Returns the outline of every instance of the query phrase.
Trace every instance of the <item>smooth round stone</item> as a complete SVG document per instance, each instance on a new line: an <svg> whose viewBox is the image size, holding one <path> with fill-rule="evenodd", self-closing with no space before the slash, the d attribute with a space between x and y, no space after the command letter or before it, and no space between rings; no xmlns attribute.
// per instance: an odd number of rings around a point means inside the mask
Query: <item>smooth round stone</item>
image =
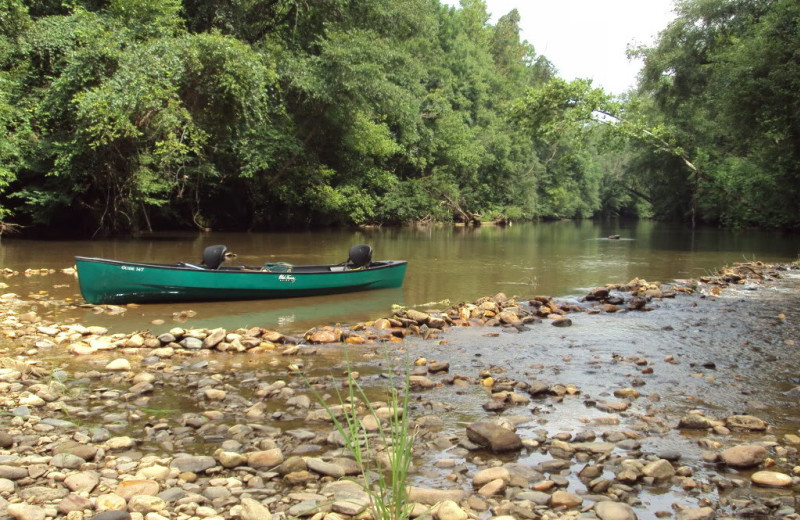
<svg viewBox="0 0 800 520"><path fill-rule="evenodd" d="M777 472L769 471L759 471L752 474L751 481L757 485L771 487L788 487L792 485L793 481L792 477L789 475Z"/></svg>

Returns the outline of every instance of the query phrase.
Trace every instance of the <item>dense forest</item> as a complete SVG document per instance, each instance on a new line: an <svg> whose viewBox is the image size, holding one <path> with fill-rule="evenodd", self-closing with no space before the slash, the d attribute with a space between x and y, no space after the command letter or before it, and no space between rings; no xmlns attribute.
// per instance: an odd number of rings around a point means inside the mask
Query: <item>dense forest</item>
<svg viewBox="0 0 800 520"><path fill-rule="evenodd" d="M615 98L585 80L564 81L547 58L519 38L520 15L514 10L492 23L482 0L463 0L458 8L435 0L2 0L0 14L0 230L96 235L179 228L258 230L305 226L401 224L411 222L479 222L623 215L742 226L800 229L800 4L795 0L685 0L676 2L676 17L651 47L629 49L645 63L636 90Z"/></svg>

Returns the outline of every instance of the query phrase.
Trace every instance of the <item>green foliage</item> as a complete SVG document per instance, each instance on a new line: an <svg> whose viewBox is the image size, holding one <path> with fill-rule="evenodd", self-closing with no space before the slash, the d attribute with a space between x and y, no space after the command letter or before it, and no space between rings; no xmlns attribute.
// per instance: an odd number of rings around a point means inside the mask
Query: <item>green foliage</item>
<svg viewBox="0 0 800 520"><path fill-rule="evenodd" d="M798 124L800 6L794 0L684 0L678 4L678 18L662 32L656 46L632 51L646 61L639 92L614 100L585 80L559 80L551 63L520 37L520 14L514 9L492 24L483 0L463 0L458 9L433 0L390 1L200 0L76 0L70 2L7 0L0 7L0 220L57 231L71 221L70 233L123 233L155 227L204 227L247 229L318 225L399 224L412 221L480 221L629 215L708 220L730 225L799 226L800 130Z"/></svg>
<svg viewBox="0 0 800 520"><path fill-rule="evenodd" d="M643 112L650 121L657 121L661 139L672 147L673 155L684 158L683 164L673 161L669 173L671 189L690 193L682 199L692 201L700 219L738 226L755 225L795 228L799 225L798 176L800 169L800 131L795 117L800 110L800 62L796 51L800 46L800 6L792 0L753 2L739 0L695 0L678 3L678 17L662 34L656 47L636 51L645 61L641 93L652 97L654 104ZM669 205L673 210L681 206Z"/></svg>

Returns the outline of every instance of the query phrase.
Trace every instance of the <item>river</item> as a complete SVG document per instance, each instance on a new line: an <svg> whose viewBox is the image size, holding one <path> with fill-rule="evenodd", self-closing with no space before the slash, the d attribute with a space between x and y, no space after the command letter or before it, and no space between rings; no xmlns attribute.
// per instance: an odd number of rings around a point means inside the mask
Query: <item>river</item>
<svg viewBox="0 0 800 520"><path fill-rule="evenodd" d="M28 269L53 269L58 272L47 276L7 276L8 291L24 295L45 292L50 298L82 301L76 279L59 271L74 264L74 255L154 262L199 261L206 245L223 244L238 255L237 261L251 266L279 260L296 264L337 263L345 260L349 246L363 242L373 246L376 259L405 259L410 263L403 288L362 293L269 301L134 306L120 315L95 315L89 308L58 308L60 321L92 322L120 332L143 329L166 330L178 322L183 326L236 328L254 326L297 332L321 324L362 321L388 315L393 304L409 307L447 300L452 304L502 292L522 298L540 294L566 297L595 286L638 278L663 281L702 276L723 265L756 259L771 262L795 261L800 251L800 236L755 230L736 231L708 228L694 229L649 221L567 221L476 228L441 226L273 233L160 233L139 238L80 241L36 241L4 236L0 241L0 267L21 271Z"/></svg>

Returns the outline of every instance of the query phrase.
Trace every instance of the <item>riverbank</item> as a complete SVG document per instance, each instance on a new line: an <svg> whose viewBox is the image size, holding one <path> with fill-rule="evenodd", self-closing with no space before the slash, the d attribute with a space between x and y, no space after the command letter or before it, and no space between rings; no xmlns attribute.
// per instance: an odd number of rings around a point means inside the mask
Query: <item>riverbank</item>
<svg viewBox="0 0 800 520"><path fill-rule="evenodd" d="M0 438L0 514L23 519L54 517L178 519L359 516L367 505L363 490L340 481L358 470L300 375L302 371L319 391L334 395L348 369L356 372L377 403L382 400L387 356L413 361L411 417L416 430L412 499L422 505L417 512L443 518L630 518L797 517L795 506L798 413L791 404L797 361L797 284L785 267L748 264L709 278L665 285L639 282L592 290L583 301L534 300L530 303L496 297L442 311L403 311L387 319L345 327L325 327L294 335L276 335L266 331L173 330L169 338L138 334L108 335L89 326L46 324L24 299L5 297L2 326L7 338L0 396L8 417L6 433ZM348 342L349 367L339 347L325 344L333 340Z"/></svg>

